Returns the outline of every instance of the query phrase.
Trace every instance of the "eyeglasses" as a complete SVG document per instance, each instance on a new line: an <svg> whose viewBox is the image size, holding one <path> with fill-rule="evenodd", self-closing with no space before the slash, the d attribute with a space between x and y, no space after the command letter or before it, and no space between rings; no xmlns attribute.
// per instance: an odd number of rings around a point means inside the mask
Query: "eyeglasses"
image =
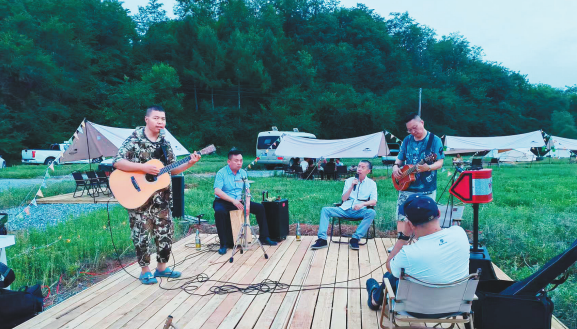
<svg viewBox="0 0 577 329"><path fill-rule="evenodd" d="M407 132L410 133L413 131L416 131L421 127L417 126L413 126L412 128L408 128Z"/></svg>

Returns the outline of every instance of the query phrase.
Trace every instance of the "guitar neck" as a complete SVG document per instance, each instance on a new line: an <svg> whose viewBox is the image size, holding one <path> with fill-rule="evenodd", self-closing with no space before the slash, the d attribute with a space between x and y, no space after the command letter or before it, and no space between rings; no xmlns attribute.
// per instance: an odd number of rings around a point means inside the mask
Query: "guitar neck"
<svg viewBox="0 0 577 329"><path fill-rule="evenodd" d="M176 168L183 164L187 163L191 158L191 156L189 155L180 160L177 161L161 169L158 175L159 176Z"/></svg>
<svg viewBox="0 0 577 329"><path fill-rule="evenodd" d="M423 159L416 165L412 167L411 167L405 172L404 177L405 177L417 171L417 166L422 165L425 163L425 160Z"/></svg>
<svg viewBox="0 0 577 329"><path fill-rule="evenodd" d="M175 162L161 169L158 175L159 176L172 170L186 163L191 160L191 155L188 155L182 159ZM205 148L198 152L194 152L193 154L204 155L209 154L216 151L216 149L213 144Z"/></svg>

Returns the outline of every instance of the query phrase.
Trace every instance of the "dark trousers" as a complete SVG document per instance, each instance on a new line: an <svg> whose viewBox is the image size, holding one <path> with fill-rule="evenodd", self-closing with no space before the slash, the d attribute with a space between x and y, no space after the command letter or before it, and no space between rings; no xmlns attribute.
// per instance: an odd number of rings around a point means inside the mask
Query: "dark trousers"
<svg viewBox="0 0 577 329"><path fill-rule="evenodd" d="M215 198L213 205L215 213L215 223L216 225L221 247L232 247L237 237L233 237L230 218L230 211L239 209L230 202ZM270 236L269 234L264 205L250 201L250 213L255 215L259 228L259 239L264 239Z"/></svg>
<svg viewBox="0 0 577 329"><path fill-rule="evenodd" d="M394 293L396 294L397 287L398 285L399 279L393 276L390 272L386 272L383 277L383 282L378 289L374 290L373 293L373 300L379 304L379 305L383 305L385 286L386 288L384 281L385 279L389 279L392 288Z"/></svg>

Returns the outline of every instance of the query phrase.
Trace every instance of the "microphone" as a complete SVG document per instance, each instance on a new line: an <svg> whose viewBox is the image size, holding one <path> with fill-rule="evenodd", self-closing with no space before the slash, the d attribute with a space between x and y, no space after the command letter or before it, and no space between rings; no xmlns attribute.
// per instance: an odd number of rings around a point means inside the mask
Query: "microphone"
<svg viewBox="0 0 577 329"><path fill-rule="evenodd" d="M355 178L358 179L359 178L359 174L357 174L359 173L355 174ZM353 187L353 191L357 190L356 189L356 186L358 185L354 185Z"/></svg>

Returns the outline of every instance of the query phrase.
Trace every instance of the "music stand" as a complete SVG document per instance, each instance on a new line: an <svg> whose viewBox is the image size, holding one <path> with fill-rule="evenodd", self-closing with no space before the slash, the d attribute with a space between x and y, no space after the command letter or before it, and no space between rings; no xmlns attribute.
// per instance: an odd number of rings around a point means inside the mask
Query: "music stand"
<svg viewBox="0 0 577 329"><path fill-rule="evenodd" d="M246 177L242 177L243 187L243 193L244 207L243 211L244 217L244 221L240 228L239 232L235 241L235 243L229 262L232 263L234 259L235 254L240 244L240 253L243 254L243 251L247 250L255 244L253 243L249 244L247 240L247 234L252 234L253 238L253 241L256 241L262 250L264 254L265 259L268 259L268 256L262 244L256 235L248 220L249 216L247 214L246 209L248 201L248 189L246 183Z"/></svg>

